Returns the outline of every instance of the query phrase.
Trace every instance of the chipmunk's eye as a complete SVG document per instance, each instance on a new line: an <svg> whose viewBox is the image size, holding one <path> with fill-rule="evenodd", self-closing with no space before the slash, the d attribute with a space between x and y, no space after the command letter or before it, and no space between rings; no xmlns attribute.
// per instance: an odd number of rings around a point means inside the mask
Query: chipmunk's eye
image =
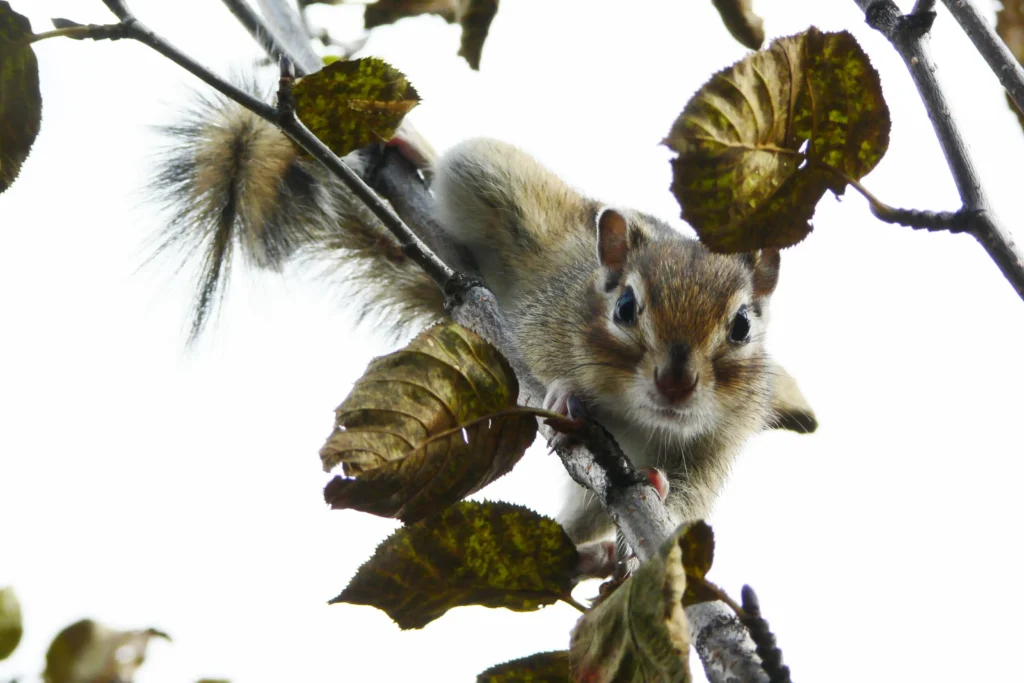
<svg viewBox="0 0 1024 683"><path fill-rule="evenodd" d="M624 325L632 325L636 323L637 303L632 287L627 286L622 294L616 302L613 315L614 322Z"/></svg>
<svg viewBox="0 0 1024 683"><path fill-rule="evenodd" d="M749 341L750 329L750 323L746 305L742 305L739 309L733 319L729 335L729 340L734 343L743 343Z"/></svg>

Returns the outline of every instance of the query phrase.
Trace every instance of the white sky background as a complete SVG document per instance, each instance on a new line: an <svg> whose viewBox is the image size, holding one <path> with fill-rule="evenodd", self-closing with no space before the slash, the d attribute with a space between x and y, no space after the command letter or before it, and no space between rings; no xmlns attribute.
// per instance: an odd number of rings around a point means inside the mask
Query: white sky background
<svg viewBox="0 0 1024 683"><path fill-rule="evenodd" d="M166 121L195 79L149 49L135 44L50 41L38 45L44 102L43 129L21 176L0 201L0 585L13 584L22 600L27 632L18 653L0 666L0 679L36 680L48 642L60 628L86 615L121 628L156 626L173 634L174 644L154 643L138 683L178 683L211 676L247 681L469 680L498 662L566 645L576 612L561 604L530 614L461 607L419 631L401 632L384 613L365 607L326 605L396 524L365 515L325 509L318 450L331 428L333 412L372 356L392 348L367 328L359 328L328 285L237 273L221 321L191 356L182 351L191 282L169 277L167 268L140 268L158 222L141 189L156 140L147 126ZM810 396L822 425L815 436L769 433L750 441L711 519L718 539L713 579L737 597L742 583L752 583L798 681L998 679L1024 633L1020 520L1023 304L973 239L879 224L852 189L841 203L829 196L820 203L811 237L784 255L769 345ZM692 93L711 73L744 55L707 2L505 1L493 25L478 75L456 57L458 30L434 18L411 20L375 33L365 52L386 58L408 74L424 98L414 120L438 148L484 133L522 145L590 195L681 222L670 185L669 152L657 145ZM954 187L909 75L889 44L867 27L853 0L758 0L771 37L818 27L852 30L880 70L893 121L891 150L865 184L893 205L941 210L959 206ZM942 8L932 44L985 185L1002 219L1024 240L1020 163L1024 138L995 79ZM248 63L259 51L219 2L132 0L141 19L221 74ZM521 502L552 514L558 507L554 460L535 447L514 472L478 496ZM105 23L111 18L99 0L13 0L44 31L50 16ZM343 35L359 26L359 8L325 8L314 15Z"/></svg>

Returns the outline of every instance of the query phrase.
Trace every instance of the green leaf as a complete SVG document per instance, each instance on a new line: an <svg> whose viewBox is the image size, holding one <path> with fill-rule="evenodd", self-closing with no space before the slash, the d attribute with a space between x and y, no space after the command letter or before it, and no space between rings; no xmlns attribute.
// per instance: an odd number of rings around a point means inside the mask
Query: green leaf
<svg viewBox="0 0 1024 683"><path fill-rule="evenodd" d="M469 605L505 608L516 611L533 611L562 599L569 599L579 561L577 549L558 523L520 506L499 502L461 502L449 508L441 515L398 530L378 547L373 557L362 566L342 593L329 602L368 605L383 610L403 629L421 628L454 607Z"/></svg>
<svg viewBox="0 0 1024 683"><path fill-rule="evenodd" d="M802 34L774 41L766 50L757 52L713 76L689 102L663 143L680 154L672 163L674 174L672 189L682 208L682 216L694 227L703 242L713 251L740 252L791 246L802 240L811 230L810 220L819 200L829 188L840 195L847 182L843 175L858 180L876 166L888 147L890 122L878 75L850 33L823 33L813 27Z"/></svg>
<svg viewBox="0 0 1024 683"><path fill-rule="evenodd" d="M569 651L553 651L536 654L504 663L491 668L478 675L476 683L570 683Z"/></svg>
<svg viewBox="0 0 1024 683"><path fill-rule="evenodd" d="M395 133L402 119L420 100L415 89L401 72L376 57L351 60L335 61L317 72L299 79L293 88L297 114L304 124L339 157L373 143L389 140Z"/></svg>
<svg viewBox="0 0 1024 683"><path fill-rule="evenodd" d="M690 682L688 625L683 606L683 597L687 587L686 565L684 557L687 527L683 526L664 543L657 554L646 562L627 580L606 598L581 617L572 633L570 647L571 669L576 680L591 683L639 683L649 681ZM694 558L694 567L702 566L701 561Z"/></svg>
<svg viewBox="0 0 1024 683"><path fill-rule="evenodd" d="M4 660L14 652L22 638L23 632L21 609L20 604L12 587L0 588L0 661Z"/></svg>
<svg viewBox="0 0 1024 683"><path fill-rule="evenodd" d="M6 190L15 180L40 130L42 105L36 56L28 43L33 34L28 19L12 10L9 3L0 1L0 193Z"/></svg>
<svg viewBox="0 0 1024 683"><path fill-rule="evenodd" d="M509 472L535 439L537 425L533 410L517 407L518 383L510 365L493 346L471 331L449 321L427 329L403 349L372 361L343 403L336 409L336 427L319 453L326 472L341 464L346 477L336 477L325 487L325 500L335 509L351 508L412 523L437 513Z"/></svg>

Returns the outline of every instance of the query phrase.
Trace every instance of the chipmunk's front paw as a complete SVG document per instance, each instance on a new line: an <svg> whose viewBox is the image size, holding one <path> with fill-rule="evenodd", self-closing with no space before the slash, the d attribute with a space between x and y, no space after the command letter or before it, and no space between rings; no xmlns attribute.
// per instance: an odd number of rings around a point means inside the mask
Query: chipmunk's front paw
<svg viewBox="0 0 1024 683"><path fill-rule="evenodd" d="M563 380L557 380L549 385L543 404L544 409L555 412L575 420L584 419L588 416L586 408L581 399L575 395L573 388L569 383ZM552 437L548 444L551 451L569 445L575 441L572 436L559 432Z"/></svg>

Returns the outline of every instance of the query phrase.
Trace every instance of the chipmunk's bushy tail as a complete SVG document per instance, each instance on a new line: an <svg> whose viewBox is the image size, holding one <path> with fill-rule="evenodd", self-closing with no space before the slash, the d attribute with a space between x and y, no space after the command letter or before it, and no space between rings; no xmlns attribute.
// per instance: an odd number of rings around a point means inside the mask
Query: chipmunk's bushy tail
<svg viewBox="0 0 1024 683"><path fill-rule="evenodd" d="M222 96L199 95L181 120L161 129L168 140L153 182L154 192L171 216L158 251L175 250L188 259L201 259L201 275L195 295L189 342L194 341L202 332L223 295L229 271L239 255L245 265L279 272L288 261L327 263L347 299L354 297L360 307L360 318L371 316L396 332L415 322L426 322L443 316L443 297L434 283L402 251L398 243L365 206L319 163L305 156L277 127ZM345 159L358 170L362 161L356 152Z"/></svg>

